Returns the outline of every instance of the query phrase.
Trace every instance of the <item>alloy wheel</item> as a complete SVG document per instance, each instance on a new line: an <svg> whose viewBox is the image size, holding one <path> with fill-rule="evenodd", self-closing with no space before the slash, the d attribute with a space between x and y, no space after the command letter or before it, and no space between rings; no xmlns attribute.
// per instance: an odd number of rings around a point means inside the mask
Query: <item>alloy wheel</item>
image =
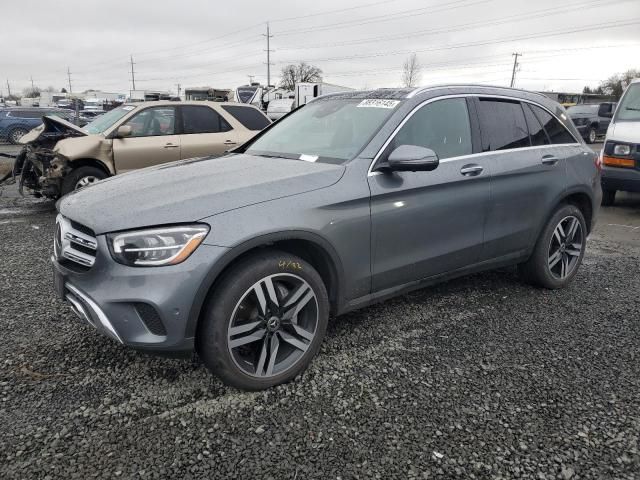
<svg viewBox="0 0 640 480"><path fill-rule="evenodd" d="M584 236L582 227L578 218L574 216L567 216L560 221L554 230L550 243L548 251L548 267L553 277L561 280L570 276L577 267L584 247Z"/></svg>
<svg viewBox="0 0 640 480"><path fill-rule="evenodd" d="M95 176L86 176L82 177L76 182L75 189L76 190L86 187L95 183L99 181L100 179Z"/></svg>
<svg viewBox="0 0 640 480"><path fill-rule="evenodd" d="M589 132L589 142L591 143L595 143L597 135L596 136L596 131L593 129L592 128Z"/></svg>
<svg viewBox="0 0 640 480"><path fill-rule="evenodd" d="M315 292L305 280L295 274L283 273L268 276L255 283L245 292L237 303L232 314L227 331L227 340L229 351L234 362L244 373L254 377L269 378L283 373L297 364L312 344L318 326L319 314L318 301Z"/></svg>

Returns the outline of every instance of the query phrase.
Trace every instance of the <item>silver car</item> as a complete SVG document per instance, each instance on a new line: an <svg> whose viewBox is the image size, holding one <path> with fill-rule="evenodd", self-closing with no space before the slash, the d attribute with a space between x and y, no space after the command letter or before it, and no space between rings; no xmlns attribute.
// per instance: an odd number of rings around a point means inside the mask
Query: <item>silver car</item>
<svg viewBox="0 0 640 480"><path fill-rule="evenodd" d="M320 348L329 318L448 278L507 265L518 265L525 280L549 289L565 287L577 274L601 199L599 158L585 144L560 105L541 95L519 90L478 86L440 86L415 89L385 89L329 95L315 100L272 125L225 157L184 160L105 180L88 189L72 193L60 201L53 261L55 288L79 316L102 333L129 347L162 351L197 351L207 367L226 383L244 389L263 389L292 379L307 367Z"/></svg>

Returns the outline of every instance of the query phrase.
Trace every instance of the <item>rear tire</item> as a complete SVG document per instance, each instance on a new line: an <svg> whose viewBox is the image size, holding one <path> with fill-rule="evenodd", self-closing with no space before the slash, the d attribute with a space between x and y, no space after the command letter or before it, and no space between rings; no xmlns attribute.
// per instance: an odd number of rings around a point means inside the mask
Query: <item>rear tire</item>
<svg viewBox="0 0 640 480"><path fill-rule="evenodd" d="M589 130L586 140L586 141L588 144L592 144L596 142L597 138L597 132L595 128L591 127Z"/></svg>
<svg viewBox="0 0 640 480"><path fill-rule="evenodd" d="M28 131L27 129L20 127L18 127L13 129L9 132L8 139L10 143L15 145L19 144L19 141L21 137L25 135Z"/></svg>
<svg viewBox="0 0 640 480"><path fill-rule="evenodd" d="M616 190L603 190L602 194L602 198L601 205L606 206L613 206L615 202Z"/></svg>
<svg viewBox="0 0 640 480"><path fill-rule="evenodd" d="M310 264L299 257L277 250L265 250L249 256L230 269L221 279L207 302L197 333L196 346L199 355L208 369L228 385L245 390L260 390L290 381L306 369L319 350L326 331L329 313L329 303L326 289L320 276Z"/></svg>
<svg viewBox="0 0 640 480"><path fill-rule="evenodd" d="M71 171L63 180L62 184L61 195L63 196L75 190L81 189L107 177L104 171L96 167L88 166L82 166Z"/></svg>
<svg viewBox="0 0 640 480"><path fill-rule="evenodd" d="M534 285L550 289L557 289L566 287L575 276L583 259L586 247L587 228L583 213L576 206L565 204L556 209L541 232L531 257L524 263L519 266L520 273L524 280Z"/></svg>

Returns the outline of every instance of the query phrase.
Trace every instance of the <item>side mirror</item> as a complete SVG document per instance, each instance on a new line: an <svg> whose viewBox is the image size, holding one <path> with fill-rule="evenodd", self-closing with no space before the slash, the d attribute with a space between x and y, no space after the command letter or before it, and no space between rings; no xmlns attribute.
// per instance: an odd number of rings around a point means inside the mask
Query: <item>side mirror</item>
<svg viewBox="0 0 640 480"><path fill-rule="evenodd" d="M130 136L132 133L132 127L129 125L123 125L119 127L118 128L116 132L116 138L122 138Z"/></svg>
<svg viewBox="0 0 640 480"><path fill-rule="evenodd" d="M387 160L388 168L392 171L431 171L437 168L439 164L439 160L437 154L431 149L419 146L411 145L401 145L391 152Z"/></svg>

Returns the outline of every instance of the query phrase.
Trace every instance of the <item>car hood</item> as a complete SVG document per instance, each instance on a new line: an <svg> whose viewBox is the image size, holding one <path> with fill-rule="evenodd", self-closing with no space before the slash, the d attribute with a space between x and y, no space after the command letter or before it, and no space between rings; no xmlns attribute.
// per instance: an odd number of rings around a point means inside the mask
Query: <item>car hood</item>
<svg viewBox="0 0 640 480"><path fill-rule="evenodd" d="M233 154L222 157L184 160L111 177L83 190L76 191L62 198L58 204L59 211L66 216L93 229L96 234L159 225L192 222L220 213L250 205L328 187L338 181L344 172L344 166L279 158L267 158L244 154Z"/></svg>
<svg viewBox="0 0 640 480"><path fill-rule="evenodd" d="M71 136L84 136L88 134L77 126L57 116L48 115L42 117L43 123L20 138L19 143L24 144L32 143L40 138L43 133L53 133Z"/></svg>
<svg viewBox="0 0 640 480"><path fill-rule="evenodd" d="M611 123L607 132L607 140L626 142L631 143L640 143L640 121L623 121L621 122Z"/></svg>

